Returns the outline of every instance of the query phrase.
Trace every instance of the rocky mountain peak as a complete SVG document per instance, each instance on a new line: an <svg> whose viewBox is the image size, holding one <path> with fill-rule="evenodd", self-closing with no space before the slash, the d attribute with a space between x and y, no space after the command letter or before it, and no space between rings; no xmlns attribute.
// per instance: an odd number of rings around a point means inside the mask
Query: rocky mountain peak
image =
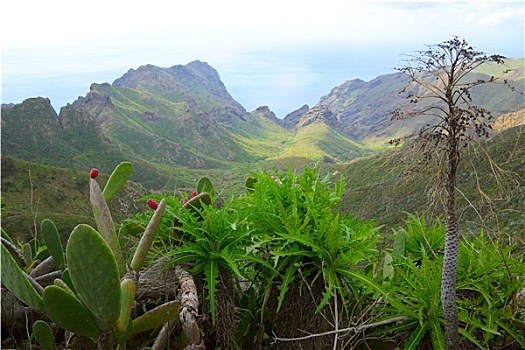
<svg viewBox="0 0 525 350"><path fill-rule="evenodd" d="M309 111L310 107L306 104L294 111L285 116L281 121L281 125L287 129L291 129L297 125L301 119L302 116Z"/></svg>
<svg viewBox="0 0 525 350"><path fill-rule="evenodd" d="M334 113L326 106L322 104L318 104L312 108L302 115L299 121L295 127L297 128L304 127L311 124L315 122L319 122L324 123L332 127L337 128L338 126L338 122Z"/></svg>
<svg viewBox="0 0 525 350"><path fill-rule="evenodd" d="M260 106L252 113L256 113L271 121L275 123L280 124L281 120L278 118L276 116L274 112L270 110L271 109L267 106Z"/></svg>
<svg viewBox="0 0 525 350"><path fill-rule="evenodd" d="M217 71L207 63L196 60L191 62L186 65L177 65L167 68L163 68L151 65L141 66L135 70L131 69L121 77L117 79L112 83L113 87L125 87L137 90L153 91L152 93L170 96L170 100L173 96L178 96L183 101L192 98L199 97L210 100L223 105L227 105L239 109L243 114L245 110L228 92Z"/></svg>

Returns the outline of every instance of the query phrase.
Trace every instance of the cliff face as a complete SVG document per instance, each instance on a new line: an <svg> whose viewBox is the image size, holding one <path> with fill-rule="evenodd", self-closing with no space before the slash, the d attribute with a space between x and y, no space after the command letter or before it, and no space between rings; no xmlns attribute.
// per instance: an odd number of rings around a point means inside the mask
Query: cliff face
<svg viewBox="0 0 525 350"><path fill-rule="evenodd" d="M332 127L353 139L371 145L384 144L390 139L414 133L431 120L423 118L392 122L391 117L394 110L409 103L400 92L406 87L410 80L402 73L395 73L377 77L367 82L359 79L351 80L333 88L328 94L320 98L319 103L310 110L322 110L326 122ZM523 59L507 59L505 66L490 64L483 66L477 71L466 77L467 81L475 81L479 79L490 80L491 76L499 77L501 84L490 84L482 85L472 90L473 101L478 105L492 112L495 117L508 113L525 109L525 101L522 94L525 84ZM290 129L299 128L313 118L304 105L302 108L287 115L281 124ZM436 101L419 101L419 106L432 102ZM333 114L328 118L327 110ZM422 77L423 81L432 77Z"/></svg>

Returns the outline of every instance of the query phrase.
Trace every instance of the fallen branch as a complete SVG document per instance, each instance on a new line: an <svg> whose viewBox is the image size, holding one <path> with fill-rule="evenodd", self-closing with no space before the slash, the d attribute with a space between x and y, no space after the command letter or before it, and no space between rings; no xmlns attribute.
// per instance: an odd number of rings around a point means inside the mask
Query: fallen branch
<svg viewBox="0 0 525 350"><path fill-rule="evenodd" d="M305 340L317 337L332 335L340 333L351 332L359 332L367 329L389 324L392 323L404 321L408 319L408 316L401 316L386 320L384 320L379 322L368 324L352 327L319 333L306 335L308 336L293 338L284 338L274 337L274 341L279 341L284 342Z"/></svg>
<svg viewBox="0 0 525 350"><path fill-rule="evenodd" d="M204 349L204 345L202 344L201 333L199 326L197 322L199 302L196 287L193 278L190 273L184 270L179 266L175 266L175 274L179 282L181 290L181 308L179 316L180 321L187 338L189 346L193 349L196 349L202 345L202 349Z"/></svg>
<svg viewBox="0 0 525 350"><path fill-rule="evenodd" d="M179 281L175 273L173 268L165 269L166 261L160 261L141 274L137 286L135 300L140 300L151 299L155 300L159 299L166 300L171 300L175 299L177 295L177 291L180 287Z"/></svg>
<svg viewBox="0 0 525 350"><path fill-rule="evenodd" d="M54 280L58 278L61 278L63 271L61 270L57 270L59 271L54 271L34 278L36 282L37 282L43 287L53 284Z"/></svg>

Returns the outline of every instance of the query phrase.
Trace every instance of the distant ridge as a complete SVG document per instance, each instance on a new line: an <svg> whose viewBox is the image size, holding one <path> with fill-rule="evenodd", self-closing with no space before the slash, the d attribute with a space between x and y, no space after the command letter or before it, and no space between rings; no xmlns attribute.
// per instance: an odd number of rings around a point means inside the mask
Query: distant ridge
<svg viewBox="0 0 525 350"><path fill-rule="evenodd" d="M333 88L330 93L320 98L319 103L314 107L321 107L333 113L333 120L332 127L353 139L370 146L384 146L389 139L407 135L417 130L427 122L422 119L394 122L390 120L393 111L407 102L398 94L409 82L408 78L401 72L379 76L367 82L360 79L349 80L342 84ZM524 58L517 59L507 59L505 65L489 64L481 67L472 79L490 79L490 75L498 77L516 88L517 92L512 91L502 84L488 84L480 87L473 91L473 98L476 103L492 112L495 117L525 108L525 100L519 92L523 93L525 84ZM284 118L282 124L288 128L293 129L301 124L307 110L303 107L299 110L291 113Z"/></svg>
<svg viewBox="0 0 525 350"><path fill-rule="evenodd" d="M298 168L307 163L335 164L345 162L383 150L387 140L417 130L424 121L414 120L393 123L390 119L392 111L404 103L398 93L408 81L402 73L383 75L368 82L357 79L348 81L334 88L313 107L305 105L289 114L283 119L278 119L268 106L262 106L249 113L230 95L216 70L205 62L194 61L187 64L164 68L148 65L130 70L112 83L92 84L87 94L68 104L57 113L46 98L30 98L19 104L2 105L2 152L7 155L32 162L84 171L96 166L108 172L123 160L134 162L136 169L132 179L149 188L160 189L176 186L191 186L199 176L213 172L222 173L226 171L235 176L250 167L292 165ZM520 115L511 113L525 109L524 97L498 85L486 90L475 91L474 99L498 115L509 112L502 127L515 124ZM524 88L522 59L510 61L516 68L503 76L520 92ZM482 78L497 71L500 67L489 67L477 74Z"/></svg>

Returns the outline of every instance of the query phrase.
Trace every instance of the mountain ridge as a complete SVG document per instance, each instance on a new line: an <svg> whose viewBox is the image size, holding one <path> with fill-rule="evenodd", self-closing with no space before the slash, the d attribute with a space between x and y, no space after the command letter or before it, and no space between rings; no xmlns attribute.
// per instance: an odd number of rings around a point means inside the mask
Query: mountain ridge
<svg viewBox="0 0 525 350"><path fill-rule="evenodd" d="M334 88L313 107L305 105L279 120L267 105L248 113L228 92L217 71L205 62L193 61L185 65L180 65L164 68L148 65L130 70L112 83L91 84L89 92L56 112L47 98L29 98L20 104L2 106L2 152L15 158L84 171L95 166L106 170L125 160L135 162L137 170L134 179L150 188L167 188L175 183L190 184L198 174L215 169L240 169L248 166L283 166L289 162L298 167L311 162L339 163L374 153L373 148L384 149L384 141L402 131L412 130L425 121L402 121L393 126L389 115L396 105L403 102L397 92L408 80L400 73L382 75L368 82L358 79L350 80ZM484 103L519 110L521 105L497 89L496 98L486 93ZM508 75L523 81L523 73ZM495 67L488 67L485 73L495 72Z"/></svg>

